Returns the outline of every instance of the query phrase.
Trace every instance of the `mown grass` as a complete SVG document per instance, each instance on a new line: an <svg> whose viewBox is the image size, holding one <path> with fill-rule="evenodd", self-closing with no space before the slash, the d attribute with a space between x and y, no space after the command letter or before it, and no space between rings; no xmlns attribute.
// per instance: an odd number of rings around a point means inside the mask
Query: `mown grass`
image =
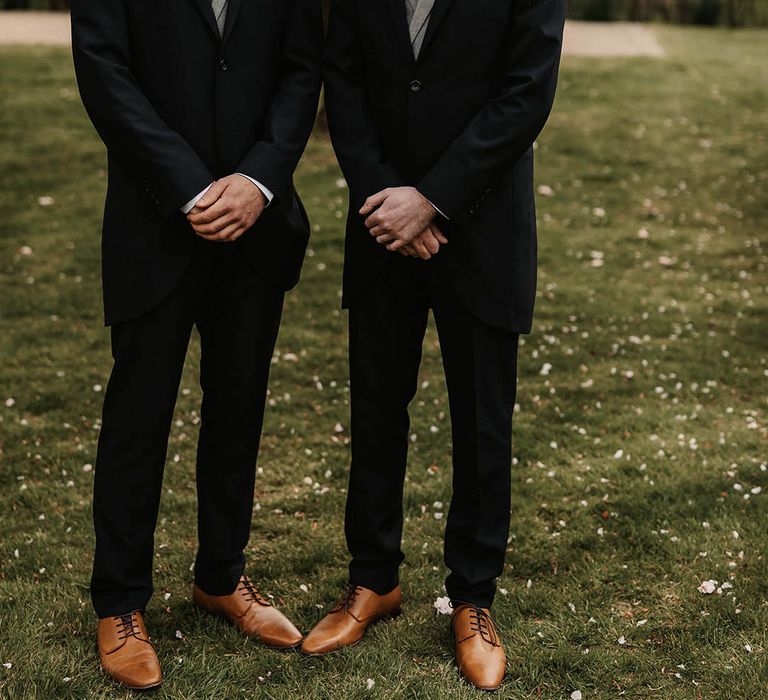
<svg viewBox="0 0 768 700"><path fill-rule="evenodd" d="M658 29L669 56L664 59L566 60L555 113L538 146L541 276L536 329L522 346L511 540L496 610L510 660L504 698L567 698L577 689L587 698L766 698L768 544L766 382L768 373L765 228L768 179L768 33ZM0 664L0 696L10 698L128 698L98 672L87 589L91 555L90 492L101 401L109 367L108 335L101 326L98 258L105 157L74 92L70 59L63 49L1 49L0 54L0 350ZM197 344L191 348L171 442L155 561L156 594L147 614L168 679L157 698L469 698L477 695L456 677L447 620L431 607L443 593L442 518L450 498L450 451L447 403L435 334L429 332L420 393L413 406L413 448L406 494L405 616L374 629L365 644L325 659L266 651L192 608L188 594L195 543L194 449L198 407ZM348 463L348 400L344 314L338 309L345 193L328 143L316 137L297 177L316 229L301 286L289 296L275 360L249 555L249 572L305 630L336 598L347 568L341 525ZM734 586L708 596L696 589L709 578Z"/></svg>

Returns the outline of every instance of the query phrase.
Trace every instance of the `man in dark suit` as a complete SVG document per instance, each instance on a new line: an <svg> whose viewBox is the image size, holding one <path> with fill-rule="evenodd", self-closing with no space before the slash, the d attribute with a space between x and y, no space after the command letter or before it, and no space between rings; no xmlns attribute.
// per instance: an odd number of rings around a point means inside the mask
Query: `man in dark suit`
<svg viewBox="0 0 768 700"><path fill-rule="evenodd" d="M478 688L496 689L504 676L505 656L490 613L497 577L502 573L509 529L512 413L515 403L518 335L531 331L536 275L536 234L533 186L533 143L546 122L555 94L565 10L565 0L333 0L326 44L325 78L328 118L334 145L350 189L343 302L349 309L352 408L352 461L346 516L346 534L351 557L349 591L339 605L308 635L302 649L314 655L359 641L369 623L400 611L398 568L401 562L402 497L409 432L408 405L415 393L423 339L430 307L434 314L443 354L453 429L453 497L446 528L445 559L450 572L445 586L454 606L452 619L459 669Z"/></svg>
<svg viewBox="0 0 768 700"><path fill-rule="evenodd" d="M94 503L96 546L91 592L97 614L100 658L106 672L129 687L146 688L161 683L160 668L141 615L152 593L153 544L169 430L191 329L197 326L202 342L201 380L203 399L197 461L199 547L195 564L194 600L200 606L225 616L246 634L274 647L291 647L302 641L298 630L261 595L244 573L244 549L249 537L255 474L270 362L279 325L284 293L297 282L309 233L307 217L293 187L292 176L313 126L320 91L323 30L320 0L72 0L74 62L84 104L108 151L109 181L103 231L103 277L107 325L111 326L114 366L106 395L96 468Z"/></svg>

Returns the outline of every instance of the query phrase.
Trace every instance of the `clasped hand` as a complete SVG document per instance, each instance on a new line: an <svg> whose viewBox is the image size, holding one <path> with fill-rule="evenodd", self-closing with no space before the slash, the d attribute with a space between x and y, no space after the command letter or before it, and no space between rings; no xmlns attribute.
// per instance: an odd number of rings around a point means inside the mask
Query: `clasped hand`
<svg viewBox="0 0 768 700"><path fill-rule="evenodd" d="M216 181L188 214L187 218L198 236L206 240L218 242L232 242L236 240L252 227L258 220L268 204L267 198L261 190L248 179L240 175L234 174Z"/></svg>
<svg viewBox="0 0 768 700"><path fill-rule="evenodd" d="M361 215L366 217L365 224L372 236L390 251L406 256L418 257L427 260L439 252L441 246L446 245L448 241L435 222L437 212L434 206L414 187L398 187L386 189L368 198L360 211Z"/></svg>

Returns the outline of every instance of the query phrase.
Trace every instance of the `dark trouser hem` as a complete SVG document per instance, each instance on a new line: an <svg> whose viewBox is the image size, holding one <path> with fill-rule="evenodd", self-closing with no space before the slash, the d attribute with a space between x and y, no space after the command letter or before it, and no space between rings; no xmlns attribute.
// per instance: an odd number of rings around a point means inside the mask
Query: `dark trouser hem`
<svg viewBox="0 0 768 700"><path fill-rule="evenodd" d="M146 609L150 597L145 594L129 596L112 594L104 595L92 590L91 593L92 603L97 616L100 619L124 615L138 610L142 612Z"/></svg>
<svg viewBox="0 0 768 700"><path fill-rule="evenodd" d="M393 570L389 567L376 567L369 564L362 565L357 564L353 561L350 565L349 570L349 577L351 585L360 586L369 589L380 595L386 595L396 588L399 584L399 573L397 569Z"/></svg>
<svg viewBox="0 0 768 700"><path fill-rule="evenodd" d="M482 608L490 608L494 601L496 590L495 582L486 583L480 586L474 586L470 587L456 581L451 574L446 581L446 590L454 608L462 604L467 604L476 606Z"/></svg>
<svg viewBox="0 0 768 700"><path fill-rule="evenodd" d="M231 595L236 589L245 570L245 557L243 556L231 565L203 566L196 562L194 581L199 588L208 595L219 596Z"/></svg>

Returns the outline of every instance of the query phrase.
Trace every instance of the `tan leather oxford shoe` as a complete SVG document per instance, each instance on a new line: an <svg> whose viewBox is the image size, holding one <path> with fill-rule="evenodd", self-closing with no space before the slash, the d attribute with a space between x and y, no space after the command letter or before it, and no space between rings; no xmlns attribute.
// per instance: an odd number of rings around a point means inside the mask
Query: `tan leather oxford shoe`
<svg viewBox="0 0 768 700"><path fill-rule="evenodd" d="M193 600L196 605L212 613L222 615L245 635L273 648L286 649L296 647L304 637L293 624L266 599L259 594L253 584L247 576L242 576L236 589L231 595L215 596L207 594L197 586L193 585Z"/></svg>
<svg viewBox="0 0 768 700"><path fill-rule="evenodd" d="M98 650L101 666L105 673L113 679L128 688L136 690L146 690L160 686L162 682L162 675L160 665L154 647L151 642L141 612L134 611L124 615L99 619L97 627Z"/></svg>
<svg viewBox="0 0 768 700"><path fill-rule="evenodd" d="M386 595L379 595L367 588L351 585L339 604L314 627L302 644L302 652L311 655L319 655L331 652L344 647L354 645L362 639L368 627L376 621L399 615L401 608L401 591L399 585Z"/></svg>
<svg viewBox="0 0 768 700"><path fill-rule="evenodd" d="M471 605L460 605L454 609L452 617L452 627L455 639L457 665L463 677L480 690L493 691L500 687L504 677L506 668L506 658L498 632L488 610Z"/></svg>

